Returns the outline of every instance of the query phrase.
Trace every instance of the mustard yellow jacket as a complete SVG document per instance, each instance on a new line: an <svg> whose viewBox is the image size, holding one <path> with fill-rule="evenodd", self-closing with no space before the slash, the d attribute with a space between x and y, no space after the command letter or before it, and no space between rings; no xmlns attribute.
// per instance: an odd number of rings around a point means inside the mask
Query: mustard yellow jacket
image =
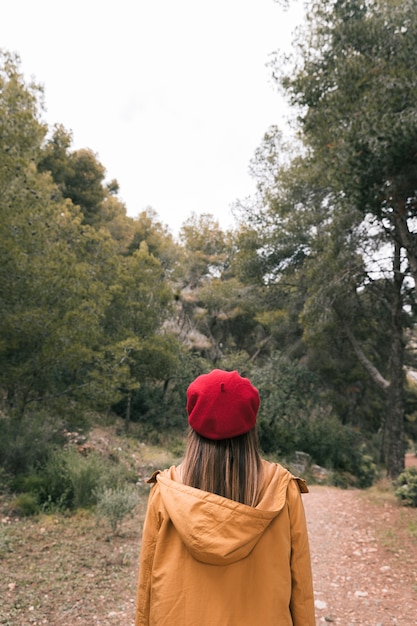
<svg viewBox="0 0 417 626"><path fill-rule="evenodd" d="M252 507L182 484L174 467L154 475L155 484L151 490L142 538L136 611L136 626L315 626L314 605L309 548L304 511L300 492L308 492L304 481L293 476L280 465L263 461L264 485L259 505Z"/></svg>

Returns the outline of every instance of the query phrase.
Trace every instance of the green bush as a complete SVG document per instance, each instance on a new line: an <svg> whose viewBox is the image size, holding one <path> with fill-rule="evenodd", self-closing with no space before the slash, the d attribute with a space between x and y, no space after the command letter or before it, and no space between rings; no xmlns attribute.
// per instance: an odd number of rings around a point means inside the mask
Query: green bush
<svg viewBox="0 0 417 626"><path fill-rule="evenodd" d="M303 445L299 443L300 431L311 415L319 409L319 399L317 381L313 374L305 368L291 361L279 353L274 353L263 367L255 370L250 374L252 381L259 391L262 400L258 417L259 437L261 448L265 454L277 454L283 457L290 457L298 450L309 452Z"/></svg>
<svg viewBox="0 0 417 626"><path fill-rule="evenodd" d="M362 458L359 457L359 463L357 467L356 474L358 481L358 486L361 488L365 488L370 487L374 483L378 476L378 469L377 465L374 461L373 457L369 453L368 455L363 447L362 449Z"/></svg>
<svg viewBox="0 0 417 626"><path fill-rule="evenodd" d="M116 489L133 479L128 469L120 463L116 463L93 451L84 456L78 452L75 446L68 446L62 449L54 450L39 475L38 482L34 481L34 489L38 494L40 503L45 510L54 509L62 510L67 509L88 508L97 504L97 494L107 487Z"/></svg>
<svg viewBox="0 0 417 626"><path fill-rule="evenodd" d="M137 490L132 486L126 486L122 488L106 488L98 491L96 495L97 499L97 506L96 511L99 518L106 518L110 524L113 533L115 534L123 520L127 515L132 513L139 501L139 496Z"/></svg>
<svg viewBox="0 0 417 626"><path fill-rule="evenodd" d="M251 373L251 379L258 388L262 399L258 421L260 445L264 454L277 456L283 459L292 459L297 451L302 451L310 455L312 463L332 471L335 483L344 486L355 485L363 488L372 485L378 472L369 444L359 430L349 425L344 424L323 405L320 382L310 370L278 353L274 353L263 367L255 370Z"/></svg>
<svg viewBox="0 0 417 626"><path fill-rule="evenodd" d="M300 420L296 425L287 423L283 420L268 424L265 420L261 420L260 427L260 436L261 446L265 453L265 441L267 448L266 452L278 454L282 458L292 458L297 450L307 453L311 457L311 462L332 471L332 483L341 487L356 486L362 488L366 488L372 485L378 474L378 468L371 453L360 432L349 425L344 425L333 415L321 414ZM280 445L274 448L278 440Z"/></svg>
<svg viewBox="0 0 417 626"><path fill-rule="evenodd" d="M14 477L10 481L10 487L13 492L22 493L27 493L38 494L44 486L44 480L42 476L35 472L26 475L20 474Z"/></svg>
<svg viewBox="0 0 417 626"><path fill-rule="evenodd" d="M342 425L340 421L334 415L328 416L318 416L305 421L302 425L298 437L303 446L301 449L310 454L315 463L328 468L346 471L352 471L352 459L356 456L356 452L360 446L360 440L356 431L349 427Z"/></svg>
<svg viewBox="0 0 417 626"><path fill-rule="evenodd" d="M417 467L410 467L403 471L399 476L395 482L395 496L404 504L413 507L417 507Z"/></svg>
<svg viewBox="0 0 417 626"><path fill-rule="evenodd" d="M11 530L10 526L0 525L0 560L5 557L8 553L12 553L14 550L13 542L14 544L15 537L11 535Z"/></svg>
<svg viewBox="0 0 417 626"><path fill-rule="evenodd" d="M96 504L96 490L105 480L107 470L106 463L102 457L96 453L92 453L85 457L72 448L68 448L67 469L73 492L73 508L85 508Z"/></svg>
<svg viewBox="0 0 417 626"><path fill-rule="evenodd" d="M304 423L298 434L299 438L299 446L303 445L303 450L311 455L314 463L333 470L337 487L354 485L363 488L371 486L378 475L378 468L364 441L360 432L349 425L344 425L335 416L324 416L314 418Z"/></svg>
<svg viewBox="0 0 417 626"><path fill-rule="evenodd" d="M93 452L86 456L81 455L73 445L62 449L54 450L50 455L41 473L41 486L38 491L41 502L46 509L65 509L88 508L96 503L96 491L105 481L108 470L106 461L99 455Z"/></svg>
<svg viewBox="0 0 417 626"><path fill-rule="evenodd" d="M13 511L19 515L24 516L31 516L37 514L40 510L38 499L36 494L30 493L21 493L16 496L11 502L11 507Z"/></svg>
<svg viewBox="0 0 417 626"><path fill-rule="evenodd" d="M9 491L10 484L12 480L12 476L11 475L5 468L0 466L0 495L3 494L8 493Z"/></svg>
<svg viewBox="0 0 417 626"><path fill-rule="evenodd" d="M52 445L59 445L63 443L61 423L55 418L39 412L28 414L20 419L9 417L0 417L0 466L11 475L25 474L31 471L36 467L44 463Z"/></svg>
<svg viewBox="0 0 417 626"><path fill-rule="evenodd" d="M51 452L48 459L43 468L39 471L40 484L37 489L40 503L45 510L63 510L73 508L74 492L67 465L68 449L56 449Z"/></svg>

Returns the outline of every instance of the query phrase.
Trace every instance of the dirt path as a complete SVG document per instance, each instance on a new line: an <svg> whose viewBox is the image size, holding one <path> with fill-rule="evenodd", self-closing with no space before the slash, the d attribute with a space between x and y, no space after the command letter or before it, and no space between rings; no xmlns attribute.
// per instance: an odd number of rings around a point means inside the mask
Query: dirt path
<svg viewBox="0 0 417 626"><path fill-rule="evenodd" d="M32 626L69 624L83 626L133 626L137 569L142 523L146 503L145 496L135 517L126 521L122 536L111 537L91 516L51 516L18 520L0 516L0 624L7 626ZM417 509L406 509L399 506L392 497L372 499L369 492L339 490L334 488L313 486L309 494L303 496L309 530L314 576L317 626L330 623L341 626L408 626L417 625Z"/></svg>
<svg viewBox="0 0 417 626"><path fill-rule="evenodd" d="M312 486L309 494L303 496L309 530L314 580L317 625L331 623L346 626L358 625L365 626L387 626L392 624L406 626L417 625L417 510L400 508L390 502L374 504L365 493L358 491L343 491L333 488ZM397 530L400 526L406 528L401 534Z"/></svg>

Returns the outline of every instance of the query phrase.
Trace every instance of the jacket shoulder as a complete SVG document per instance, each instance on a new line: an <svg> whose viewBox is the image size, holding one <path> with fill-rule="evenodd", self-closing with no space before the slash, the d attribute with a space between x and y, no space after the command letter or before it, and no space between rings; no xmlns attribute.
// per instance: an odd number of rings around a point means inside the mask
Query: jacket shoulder
<svg viewBox="0 0 417 626"><path fill-rule="evenodd" d="M278 463L272 463L264 460L264 468L266 472L273 472L276 476L280 477L280 479L283 483L288 486L293 480L301 493L310 493L305 479L296 476L292 474L290 470Z"/></svg>
<svg viewBox="0 0 417 626"><path fill-rule="evenodd" d="M157 471L154 471L150 478L146 480L146 483L151 484L155 484L157 481L157 475L161 473L161 471L159 470L155 470Z"/></svg>
<svg viewBox="0 0 417 626"><path fill-rule="evenodd" d="M296 482L299 489L300 493L309 493L309 490L306 481L303 479L298 477L292 476L292 479Z"/></svg>

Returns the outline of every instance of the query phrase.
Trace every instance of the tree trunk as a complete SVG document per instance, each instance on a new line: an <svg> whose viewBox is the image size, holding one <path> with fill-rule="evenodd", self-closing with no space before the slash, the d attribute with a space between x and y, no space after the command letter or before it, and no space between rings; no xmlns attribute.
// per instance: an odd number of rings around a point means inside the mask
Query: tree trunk
<svg viewBox="0 0 417 626"><path fill-rule="evenodd" d="M390 297L391 321L389 379L385 379L379 371L370 361L362 350L348 325L343 321L343 317L339 311L338 316L342 320L345 333L359 361L374 381L386 394L386 414L381 421L382 435L381 457L386 466L387 475L394 480L404 469L405 463L404 418L404 355L402 287L404 276L401 271L401 244L396 242L394 247L393 266L393 278Z"/></svg>
<svg viewBox="0 0 417 626"><path fill-rule="evenodd" d="M132 394L132 390L128 390L127 404L125 422L125 432L128 433L130 428L131 405Z"/></svg>
<svg viewBox="0 0 417 626"><path fill-rule="evenodd" d="M385 452L387 475L394 479L404 470L405 456L404 427L404 352L403 329L403 312L401 292L404 278L400 268L400 258L401 246L396 242L394 256L394 277L392 285L391 316L392 323L391 340L391 352L389 368L390 372L390 385L388 390L387 417L385 424Z"/></svg>

